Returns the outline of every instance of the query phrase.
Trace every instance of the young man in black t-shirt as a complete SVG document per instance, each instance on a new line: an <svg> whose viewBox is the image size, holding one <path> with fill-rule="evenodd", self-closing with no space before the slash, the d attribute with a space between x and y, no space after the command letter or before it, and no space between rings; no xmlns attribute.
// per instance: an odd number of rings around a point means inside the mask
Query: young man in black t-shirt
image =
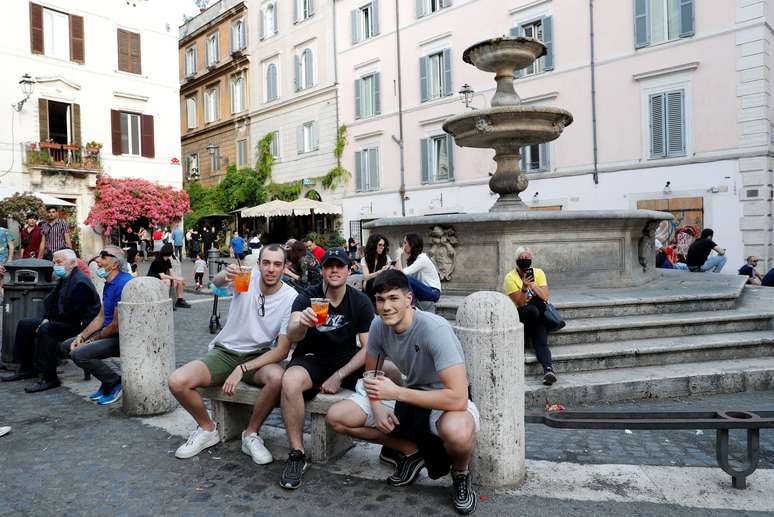
<svg viewBox="0 0 774 517"><path fill-rule="evenodd" d="M300 485L302 476L308 465L303 443L304 401L313 398L319 392L335 394L343 387L353 390L358 379L362 376L369 328L374 315L373 306L365 295L347 284L350 263L347 252L342 248L330 248L321 259L323 282L307 289L298 295L293 305L287 336L290 341L297 343L293 356L283 377L281 405L290 447L289 459L280 479L280 484L283 488L294 489ZM311 298L326 298L329 303L328 317L325 323L318 325L316 315L311 306ZM356 338L361 342L358 349Z"/></svg>
<svg viewBox="0 0 774 517"><path fill-rule="evenodd" d="M726 250L718 246L713 240L714 232L709 228L705 228L702 232L700 238L690 245L688 252L686 262L690 271L697 272L711 272L720 273L726 263L727 259L725 256ZM717 251L717 255L709 257L712 250Z"/></svg>
<svg viewBox="0 0 774 517"><path fill-rule="evenodd" d="M150 265L148 272L148 276L154 277L159 279L168 287L175 287L177 295L175 307L188 308L192 306L183 299L185 284L184 278L173 275L173 270L170 258L173 254L174 250L171 244L165 244L156 259L154 259Z"/></svg>

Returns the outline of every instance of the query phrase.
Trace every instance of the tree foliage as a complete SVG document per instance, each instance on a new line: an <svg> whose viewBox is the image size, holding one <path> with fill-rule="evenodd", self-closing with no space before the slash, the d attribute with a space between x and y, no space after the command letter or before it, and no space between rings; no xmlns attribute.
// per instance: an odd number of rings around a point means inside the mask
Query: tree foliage
<svg viewBox="0 0 774 517"><path fill-rule="evenodd" d="M27 214L33 213L38 216L42 215L44 206L43 202L37 197L28 193L16 193L0 202L0 216L3 222L9 218L14 220L21 225L25 224Z"/></svg>

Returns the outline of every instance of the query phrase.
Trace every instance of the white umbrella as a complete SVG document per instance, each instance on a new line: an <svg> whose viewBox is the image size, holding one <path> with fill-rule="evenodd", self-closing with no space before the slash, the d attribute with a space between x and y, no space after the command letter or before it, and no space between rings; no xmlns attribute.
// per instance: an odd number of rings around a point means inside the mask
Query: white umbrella
<svg viewBox="0 0 774 517"><path fill-rule="evenodd" d="M241 210L241 217L264 217L289 216L294 214L289 202L279 200L275 200L253 207L245 208Z"/></svg>
<svg viewBox="0 0 774 517"><path fill-rule="evenodd" d="M0 199L5 199L12 196L17 193L23 193L30 194L40 199L45 205L64 206L76 206L75 204L51 195L38 192L26 192L9 187L0 187Z"/></svg>
<svg viewBox="0 0 774 517"><path fill-rule="evenodd" d="M336 205L307 198L300 198L290 203L294 215L310 215L313 209L315 214L333 214L335 215L342 214L342 208Z"/></svg>

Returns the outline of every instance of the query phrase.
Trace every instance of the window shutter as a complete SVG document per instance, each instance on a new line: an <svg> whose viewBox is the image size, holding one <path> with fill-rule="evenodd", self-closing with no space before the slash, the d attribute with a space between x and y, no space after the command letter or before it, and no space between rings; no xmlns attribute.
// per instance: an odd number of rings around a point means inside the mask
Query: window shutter
<svg viewBox="0 0 774 517"><path fill-rule="evenodd" d="M356 192L361 192L363 189L363 181L362 152L356 150L355 155L355 181L356 183L355 188Z"/></svg>
<svg viewBox="0 0 774 517"><path fill-rule="evenodd" d="M544 71L554 70L554 55L552 27L552 19L551 15L543 18L542 17L543 38L543 43L546 47L546 54L544 58Z"/></svg>
<svg viewBox="0 0 774 517"><path fill-rule="evenodd" d="M353 46L359 42L359 19L360 15L359 13L359 9L353 9L351 12L351 42Z"/></svg>
<svg viewBox="0 0 774 517"><path fill-rule="evenodd" d="M308 10L307 17L311 17L314 13L315 11L315 7L314 0L308 0Z"/></svg>
<svg viewBox="0 0 774 517"><path fill-rule="evenodd" d="M69 15L70 33L70 60L76 62L83 64L84 60L85 47L84 44L84 30L83 17L75 15Z"/></svg>
<svg viewBox="0 0 774 517"><path fill-rule="evenodd" d="M651 157L663 157L665 153L664 136L664 94L650 95L649 112L650 110L650 131Z"/></svg>
<svg viewBox="0 0 774 517"><path fill-rule="evenodd" d="M368 150L368 161L369 183L369 190L379 190L379 170L378 149L373 148Z"/></svg>
<svg viewBox="0 0 774 517"><path fill-rule="evenodd" d="M311 88L314 84L314 68L313 55L311 51L307 49L304 54L305 64L305 69L304 88Z"/></svg>
<svg viewBox="0 0 774 517"><path fill-rule="evenodd" d="M137 74L141 74L141 42L139 33L128 33L130 42L130 53L129 57L130 67L130 72Z"/></svg>
<svg viewBox="0 0 774 517"><path fill-rule="evenodd" d="M454 148L455 144L452 136L447 134L446 136L446 140L448 168L448 179L453 182L454 179Z"/></svg>
<svg viewBox="0 0 774 517"><path fill-rule="evenodd" d="M313 123L311 127L312 135L312 149L314 150L318 150L319 148L319 127L317 123Z"/></svg>
<svg viewBox="0 0 774 517"><path fill-rule="evenodd" d="M362 115L362 109L361 105L362 99L362 93L361 89L362 87L362 83L361 79L355 79L355 119L360 119Z"/></svg>
<svg viewBox="0 0 774 517"><path fill-rule="evenodd" d="M380 84L380 73L376 72L378 73L373 74L372 85L373 83L373 91L374 113L375 115L381 114Z"/></svg>
<svg viewBox="0 0 774 517"><path fill-rule="evenodd" d="M429 60L427 56L420 57L420 90L421 102L426 102L429 98L429 86L428 82L429 70Z"/></svg>
<svg viewBox="0 0 774 517"><path fill-rule="evenodd" d="M429 161L429 149L430 139L421 139L420 143L421 153L421 183L425 184L429 183L429 168L430 170Z"/></svg>
<svg viewBox="0 0 774 517"><path fill-rule="evenodd" d="M294 10L294 23L297 23L299 20L299 12L298 5L299 1L304 1L302 0L293 0Z"/></svg>
<svg viewBox="0 0 774 517"><path fill-rule="evenodd" d="M521 170L527 172L527 168L526 153L528 148L525 146L519 149L520 157L519 163L520 165Z"/></svg>
<svg viewBox="0 0 774 517"><path fill-rule="evenodd" d="M667 154L669 156L681 155L685 153L684 107L684 95L682 90L666 93L666 100Z"/></svg>
<svg viewBox="0 0 774 517"><path fill-rule="evenodd" d="M42 6L32 3L29 4L30 28L30 37L31 53L36 54L44 54L44 40L43 17L43 10Z"/></svg>
<svg viewBox="0 0 774 517"><path fill-rule="evenodd" d="M300 154L304 153L304 129L303 125L297 127L297 150L298 154Z"/></svg>
<svg viewBox="0 0 774 517"><path fill-rule="evenodd" d="M149 115L141 115L141 153L142 157L155 158L154 132L154 123L153 116Z"/></svg>
<svg viewBox="0 0 774 517"><path fill-rule="evenodd" d="M689 37L694 35L694 4L693 0L680 0L680 37Z"/></svg>
<svg viewBox="0 0 774 517"><path fill-rule="evenodd" d="M540 159L540 170L549 170L550 168L549 143L544 143L539 145Z"/></svg>
<svg viewBox="0 0 774 517"><path fill-rule="evenodd" d="M379 0L373 0L372 4L371 13L371 32L372 36L376 36L380 33L379 12Z"/></svg>
<svg viewBox="0 0 774 517"><path fill-rule="evenodd" d="M130 45L128 32L118 28L117 33L118 62L118 69L126 72L130 71L129 45Z"/></svg>
<svg viewBox="0 0 774 517"><path fill-rule="evenodd" d="M267 69L267 101L273 100L277 98L277 80L276 67L274 64L270 64Z"/></svg>
<svg viewBox="0 0 774 517"><path fill-rule="evenodd" d="M521 37L524 35L521 26L515 26L517 27L512 27L510 30L510 36L513 37ZM520 69L515 72L516 78L520 78L524 76L525 71L524 69Z"/></svg>
<svg viewBox="0 0 774 517"><path fill-rule="evenodd" d="M278 33L278 4L276 1L273 5L273 33L276 34Z"/></svg>
<svg viewBox="0 0 774 517"><path fill-rule="evenodd" d="M451 6L452 4L452 0L440 0L440 7L442 8L446 8Z"/></svg>
<svg viewBox="0 0 774 517"><path fill-rule="evenodd" d="M72 107L72 143L78 145L82 145L81 132L80 105L75 103L71 105Z"/></svg>
<svg viewBox="0 0 774 517"><path fill-rule="evenodd" d="M300 89L301 72L300 67L301 69L300 59L298 55L294 55L294 81L295 91L299 91Z"/></svg>
<svg viewBox="0 0 774 517"><path fill-rule="evenodd" d="M451 53L450 49L443 49L443 56L444 90L443 95L448 96L453 95L452 74Z"/></svg>
<svg viewBox="0 0 774 517"><path fill-rule="evenodd" d="M120 112L116 110L111 110L111 122L112 154L115 155L122 155L121 135Z"/></svg>
<svg viewBox="0 0 774 517"><path fill-rule="evenodd" d="M416 0L416 18L420 18L426 15L425 8L425 0Z"/></svg>
<svg viewBox="0 0 774 517"><path fill-rule="evenodd" d="M265 36L264 29L264 11L265 10L261 9L258 14L259 14L259 40L263 40Z"/></svg>
<svg viewBox="0 0 774 517"><path fill-rule="evenodd" d="M230 51L233 52L237 50L237 48L235 45L238 39L238 34L235 38L236 27L235 23L231 25L230 38Z"/></svg>
<svg viewBox="0 0 774 517"><path fill-rule="evenodd" d="M38 101L39 127L40 141L43 142L49 139L49 128L48 105L48 101L45 99L39 99Z"/></svg>
<svg viewBox="0 0 774 517"><path fill-rule="evenodd" d="M635 48L641 48L649 45L650 41L650 37L649 33L650 29L649 12L649 0L635 0Z"/></svg>
<svg viewBox="0 0 774 517"><path fill-rule="evenodd" d="M240 50L248 48L247 47L248 33L247 16L241 20L241 31L239 35L240 36L239 43L239 48Z"/></svg>

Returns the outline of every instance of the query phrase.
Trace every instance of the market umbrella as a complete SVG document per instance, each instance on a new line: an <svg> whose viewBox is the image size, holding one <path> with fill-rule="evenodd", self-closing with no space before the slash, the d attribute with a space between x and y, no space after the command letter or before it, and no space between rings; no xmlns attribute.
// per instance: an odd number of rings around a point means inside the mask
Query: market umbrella
<svg viewBox="0 0 774 517"><path fill-rule="evenodd" d="M289 216L294 214L289 202L278 200L272 200L272 201L252 207L241 209L241 217L266 217Z"/></svg>
<svg viewBox="0 0 774 517"><path fill-rule="evenodd" d="M298 216L303 215L318 214L331 214L335 215L342 214L342 208L336 205L307 198L300 198L290 203L290 207L294 215Z"/></svg>

